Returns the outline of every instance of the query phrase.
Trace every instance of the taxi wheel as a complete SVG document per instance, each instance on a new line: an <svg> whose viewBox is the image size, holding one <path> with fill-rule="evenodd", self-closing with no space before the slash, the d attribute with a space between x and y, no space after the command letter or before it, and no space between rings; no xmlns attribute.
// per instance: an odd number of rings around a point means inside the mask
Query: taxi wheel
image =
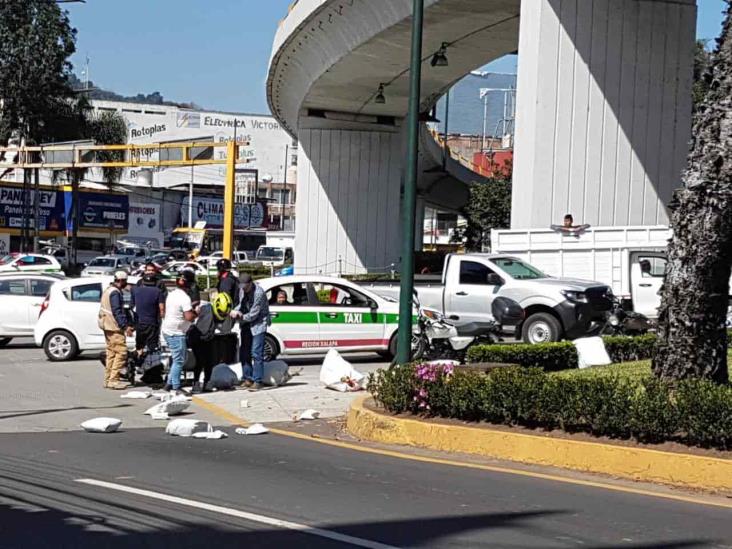
<svg viewBox="0 0 732 549"><path fill-rule="evenodd" d="M265 336L263 358L265 362L268 362L276 359L279 353L279 347L277 342L275 338L268 334Z"/></svg>
<svg viewBox="0 0 732 549"><path fill-rule="evenodd" d="M419 360L424 354L426 350L425 340L415 333L412 338L412 344L411 342L412 352L411 361ZM397 347L398 333L395 333L390 340L388 351L379 353L384 359L389 360L394 364L397 352Z"/></svg>

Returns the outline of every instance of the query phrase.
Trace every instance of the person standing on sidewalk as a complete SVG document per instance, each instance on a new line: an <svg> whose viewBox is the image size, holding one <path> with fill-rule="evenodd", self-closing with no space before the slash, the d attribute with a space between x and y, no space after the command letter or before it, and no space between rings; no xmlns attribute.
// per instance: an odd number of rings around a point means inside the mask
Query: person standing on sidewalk
<svg viewBox="0 0 732 549"><path fill-rule="evenodd" d="M127 362L127 351L126 336L131 336L133 331L124 308L124 303L122 292L127 287L127 273L120 271L115 273L113 282L102 294L98 320L99 328L104 331L106 346L106 358L104 387L109 389L120 390L128 388L130 384L123 382L120 378L120 374Z"/></svg>
<svg viewBox="0 0 732 549"><path fill-rule="evenodd" d="M241 285L240 289L239 304L232 313L232 317L240 320L241 334L240 359L242 364L244 381L243 386L254 392L262 388L262 384L264 361L263 357L266 332L271 322L267 297L262 287L254 283L250 275L245 273L240 276Z"/></svg>
<svg viewBox="0 0 732 549"><path fill-rule="evenodd" d="M191 299L188 293L191 284L190 278L182 273L177 279L175 289L168 293L165 306L165 316L162 323L162 334L171 353L171 365L167 381L164 390L180 392L182 368L185 362L187 347L186 335L193 321L197 316L193 308Z"/></svg>

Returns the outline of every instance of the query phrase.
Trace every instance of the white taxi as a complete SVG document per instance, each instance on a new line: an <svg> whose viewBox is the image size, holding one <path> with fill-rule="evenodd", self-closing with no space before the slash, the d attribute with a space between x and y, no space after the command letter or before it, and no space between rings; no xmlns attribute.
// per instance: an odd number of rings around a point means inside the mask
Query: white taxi
<svg viewBox="0 0 732 549"><path fill-rule="evenodd" d="M375 294L345 279L319 276L295 275L256 281L266 291L272 322L265 339L265 355L269 358L285 355L312 354L323 354L332 348L342 352L356 352L373 351L391 359L396 353L399 306L398 302Z"/></svg>

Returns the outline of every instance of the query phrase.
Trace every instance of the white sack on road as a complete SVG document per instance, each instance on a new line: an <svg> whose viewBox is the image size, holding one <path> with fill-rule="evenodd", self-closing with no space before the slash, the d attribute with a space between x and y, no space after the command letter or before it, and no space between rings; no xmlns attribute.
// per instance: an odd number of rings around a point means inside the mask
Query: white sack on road
<svg viewBox="0 0 732 549"><path fill-rule="evenodd" d="M187 410L191 403L189 398L182 396L177 396L153 406L144 412L144 414L154 416L152 415L167 414L170 416L178 415Z"/></svg>
<svg viewBox="0 0 732 549"><path fill-rule="evenodd" d="M277 387L286 384L292 377L289 372L289 366L284 361L278 360L277 360L264 363L263 372L263 377L262 381L264 385Z"/></svg>
<svg viewBox="0 0 732 549"><path fill-rule="evenodd" d="M214 431L197 432L192 435L192 438L201 439L207 439L216 440L226 438L229 436L226 433L220 430L216 430Z"/></svg>
<svg viewBox="0 0 732 549"><path fill-rule="evenodd" d="M576 348L578 356L578 365L580 369L596 366L608 365L612 362L607 352L602 337L596 336L576 339L572 342Z"/></svg>
<svg viewBox="0 0 732 549"><path fill-rule="evenodd" d="M86 432L100 433L111 433L117 431L122 424L122 420L116 418L100 417L85 421L80 425Z"/></svg>
<svg viewBox="0 0 732 549"><path fill-rule="evenodd" d="M327 388L342 392L360 391L365 388L366 377L362 374L354 369L351 364L343 359L336 349L330 349L323 361L320 373L320 380Z"/></svg>
<svg viewBox="0 0 732 549"><path fill-rule="evenodd" d="M256 435L265 434L270 431L263 425L258 423L254 424L247 428L240 427L235 430L236 433L242 435Z"/></svg>
<svg viewBox="0 0 732 549"><path fill-rule="evenodd" d="M152 393L148 391L131 391L121 395L120 398L125 399L146 399L150 397Z"/></svg>
<svg viewBox="0 0 732 549"><path fill-rule="evenodd" d="M211 426L208 422L191 419L174 419L166 426L166 433L173 436L190 437L197 433L202 433L212 432L213 430Z"/></svg>

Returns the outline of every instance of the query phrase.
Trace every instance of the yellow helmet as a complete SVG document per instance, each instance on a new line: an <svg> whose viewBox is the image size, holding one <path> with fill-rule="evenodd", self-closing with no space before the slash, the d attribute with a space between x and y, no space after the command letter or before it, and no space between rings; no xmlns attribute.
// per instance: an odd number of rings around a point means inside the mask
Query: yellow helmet
<svg viewBox="0 0 732 549"><path fill-rule="evenodd" d="M232 300L230 296L227 292L219 292L213 301L212 308L214 316L220 321L224 320L232 310L233 306Z"/></svg>

